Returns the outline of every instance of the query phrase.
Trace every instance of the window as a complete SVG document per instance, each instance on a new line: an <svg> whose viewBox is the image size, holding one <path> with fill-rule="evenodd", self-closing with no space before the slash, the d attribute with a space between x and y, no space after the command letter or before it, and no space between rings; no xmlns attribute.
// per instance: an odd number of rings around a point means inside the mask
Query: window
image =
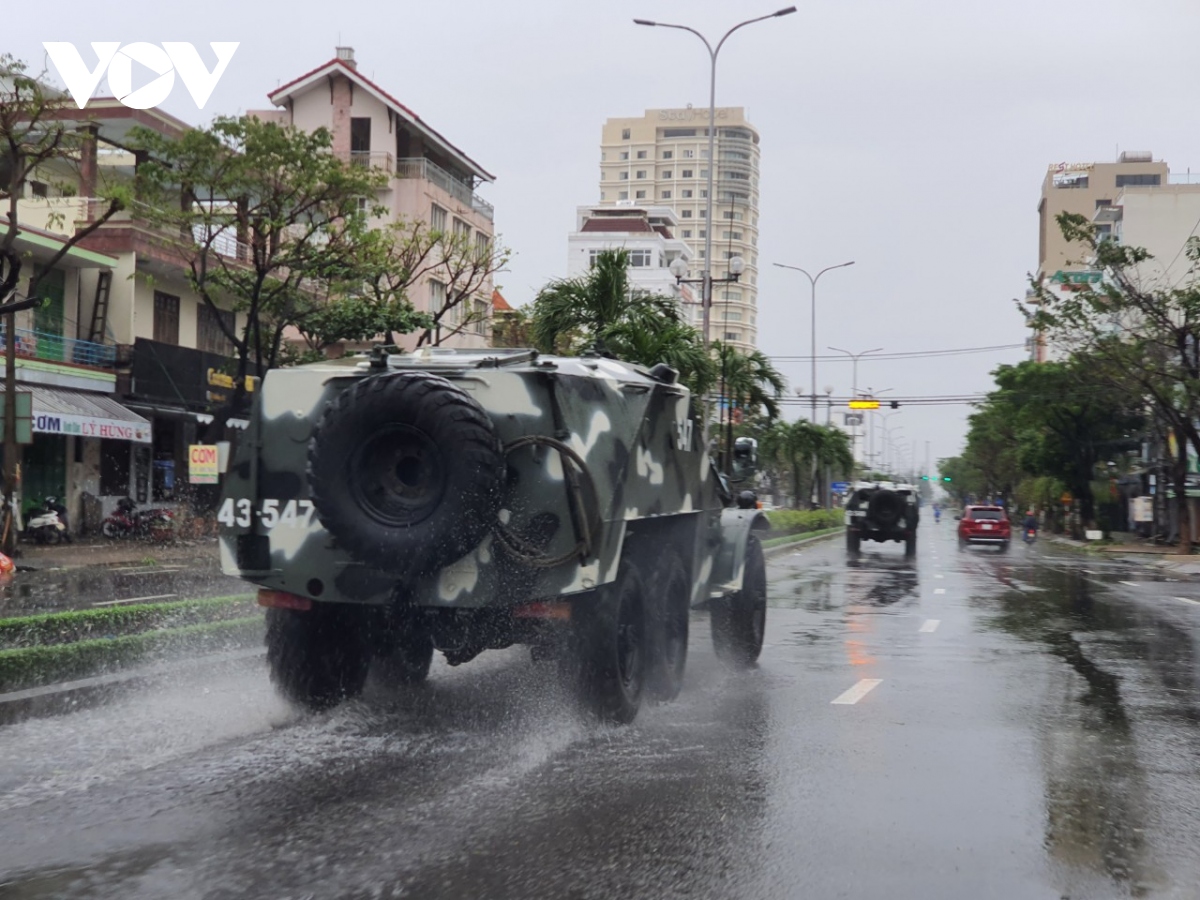
<svg viewBox="0 0 1200 900"><path fill-rule="evenodd" d="M698 258L702 259L706 258L706 254L705 250L701 249L698 253Z"/></svg>
<svg viewBox="0 0 1200 900"><path fill-rule="evenodd" d="M689 209L686 209L681 212L681 218L687 219L688 218L692 218L693 211Z"/></svg>
<svg viewBox="0 0 1200 900"><path fill-rule="evenodd" d="M472 328L477 335L486 335L487 331L488 317L488 305L484 300L476 298L473 303L472 324Z"/></svg>
<svg viewBox="0 0 1200 900"><path fill-rule="evenodd" d="M728 170L723 173L725 178L736 180L749 180L750 177L748 173L735 171L728 171Z"/></svg>
<svg viewBox="0 0 1200 900"><path fill-rule="evenodd" d="M722 299L729 301L741 301L742 297L742 292L739 290L724 290L722 293Z"/></svg>
<svg viewBox="0 0 1200 900"><path fill-rule="evenodd" d="M697 133L696 129L668 128L663 130L663 138L695 137Z"/></svg>
<svg viewBox="0 0 1200 900"><path fill-rule="evenodd" d="M661 179L668 180L673 178L673 174L672 170L661 170L659 177Z"/></svg>
<svg viewBox="0 0 1200 900"><path fill-rule="evenodd" d="M673 193L669 190L662 190L661 193L661 199L671 199Z"/></svg>
<svg viewBox="0 0 1200 900"><path fill-rule="evenodd" d="M681 192L681 196L685 199L689 199L693 197L693 189L685 189Z"/></svg>
<svg viewBox="0 0 1200 900"><path fill-rule="evenodd" d="M724 340L729 341L741 341L741 334L737 332L724 332Z"/></svg>
<svg viewBox="0 0 1200 900"><path fill-rule="evenodd" d="M602 162L606 161L606 152L602 150L601 155L601 160Z"/></svg>
<svg viewBox="0 0 1200 900"><path fill-rule="evenodd" d="M744 217L742 213L733 211L725 211L722 217L735 221L742 221Z"/></svg>
<svg viewBox="0 0 1200 900"><path fill-rule="evenodd" d="M635 193L635 199L645 199L646 195L646 190L637 190Z"/></svg>
<svg viewBox="0 0 1200 900"><path fill-rule="evenodd" d="M491 251L491 237L487 234L483 232L476 232L475 237L476 254L478 258L482 260L487 259Z"/></svg>
<svg viewBox="0 0 1200 900"><path fill-rule="evenodd" d="M694 150L690 149L686 149L682 151L682 157L690 159L690 158L694 158Z"/></svg>
<svg viewBox="0 0 1200 900"><path fill-rule="evenodd" d="M1161 185L1161 174L1138 174L1124 175L1118 174L1116 177L1116 187L1135 186L1157 186Z"/></svg>
<svg viewBox="0 0 1200 900"><path fill-rule="evenodd" d="M703 209L699 210L699 217L702 218L706 218L707 216L707 211L706 209Z"/></svg>
<svg viewBox="0 0 1200 900"><path fill-rule="evenodd" d="M155 290L154 295L153 326L153 339L158 342L175 345L179 344L179 320L180 298Z"/></svg>
<svg viewBox="0 0 1200 900"><path fill-rule="evenodd" d="M600 179L602 180L606 180L606 173L603 169L600 174Z"/></svg>
<svg viewBox="0 0 1200 900"><path fill-rule="evenodd" d="M48 186L46 183L38 181L30 181L29 184L32 197L41 198L47 198L49 194L48 191Z"/></svg>
<svg viewBox="0 0 1200 900"><path fill-rule="evenodd" d="M708 193L707 189L701 189L700 192L700 198L707 199L708 195Z"/></svg>
<svg viewBox="0 0 1200 900"><path fill-rule="evenodd" d="M661 157L664 160L669 160L673 158L673 151L669 150L663 150Z"/></svg>
<svg viewBox="0 0 1200 900"><path fill-rule="evenodd" d="M635 174L635 179L646 179L646 170L637 170Z"/></svg>
<svg viewBox="0 0 1200 900"><path fill-rule="evenodd" d="M723 315L723 320L731 322L742 322L742 313L739 311L725 311Z"/></svg>
<svg viewBox="0 0 1200 900"><path fill-rule="evenodd" d="M692 237L692 230L688 229L682 230L682 236L685 240Z"/></svg>
<svg viewBox="0 0 1200 900"><path fill-rule="evenodd" d="M701 238L706 238L707 236L707 229L703 229L699 230L698 235Z"/></svg>
<svg viewBox="0 0 1200 900"><path fill-rule="evenodd" d="M430 214L430 227L432 231L445 232L447 225L447 211L443 208L436 204L432 204Z"/></svg>
<svg viewBox="0 0 1200 900"><path fill-rule="evenodd" d="M749 132L741 130L731 129L718 129L718 135L720 136L745 140L751 140L752 136Z"/></svg>
<svg viewBox="0 0 1200 900"><path fill-rule="evenodd" d="M722 234L723 239L736 240L742 240L742 232L734 231L724 231Z"/></svg>
<svg viewBox="0 0 1200 900"><path fill-rule="evenodd" d="M458 218L453 218L453 232L456 239L464 240L469 239L471 231L470 225L464 221Z"/></svg>
<svg viewBox="0 0 1200 900"><path fill-rule="evenodd" d="M631 250L629 253L629 263L630 267L648 267L652 266L652 259L653 253L649 250Z"/></svg>
<svg viewBox="0 0 1200 900"><path fill-rule="evenodd" d="M630 128L626 128L622 130L622 140L630 140Z"/></svg>
<svg viewBox="0 0 1200 900"><path fill-rule="evenodd" d="M740 255L739 251L725 250L724 253L724 258L728 260Z"/></svg>
<svg viewBox="0 0 1200 900"><path fill-rule="evenodd" d="M100 452L100 495L105 496L124 496L129 493L130 451L130 445L127 441L112 439L101 439Z"/></svg>
<svg viewBox="0 0 1200 900"><path fill-rule="evenodd" d="M636 159L647 159L647 150L637 150L636 153Z"/></svg>
<svg viewBox="0 0 1200 900"><path fill-rule="evenodd" d="M702 169L701 171L700 169L700 175L699 177L703 178L707 178L709 173L710 172L706 169Z"/></svg>
<svg viewBox="0 0 1200 900"><path fill-rule="evenodd" d="M1113 206L1112 205L1112 199L1099 199L1095 201L1095 209L1099 210L1099 209Z"/></svg>
<svg viewBox="0 0 1200 900"><path fill-rule="evenodd" d="M681 178L689 179L693 177L693 170L689 169L683 169L681 173Z"/></svg>
<svg viewBox="0 0 1200 900"><path fill-rule="evenodd" d="M629 172L622 170L619 175L619 180L628 180L629 176Z"/></svg>
<svg viewBox="0 0 1200 900"><path fill-rule="evenodd" d="M703 148L700 152L700 158L705 159L709 158L708 157L708 150Z"/></svg>
<svg viewBox="0 0 1200 900"><path fill-rule="evenodd" d="M429 280L430 297L429 312L436 313L444 309L447 298L447 294L446 285L439 281Z"/></svg>
<svg viewBox="0 0 1200 900"><path fill-rule="evenodd" d="M1089 177L1085 174L1069 173L1065 175L1058 175L1054 176L1053 184L1055 188L1070 189L1086 189L1089 185ZM1119 183L1121 176L1118 176Z"/></svg>
<svg viewBox="0 0 1200 900"><path fill-rule="evenodd" d="M629 158L629 151L621 151L619 157L621 161L627 161Z"/></svg>
<svg viewBox="0 0 1200 900"><path fill-rule="evenodd" d="M235 313L229 310L216 310L205 302L201 302L197 309L197 350L227 356L233 354L233 344L225 330L232 332L235 327Z"/></svg>
<svg viewBox="0 0 1200 900"><path fill-rule="evenodd" d="M603 191L601 193L601 200L602 202L606 201L607 197L607 192Z"/></svg>
<svg viewBox="0 0 1200 900"><path fill-rule="evenodd" d="M618 200L628 200L629 198L628 191L620 191L618 194Z"/></svg>

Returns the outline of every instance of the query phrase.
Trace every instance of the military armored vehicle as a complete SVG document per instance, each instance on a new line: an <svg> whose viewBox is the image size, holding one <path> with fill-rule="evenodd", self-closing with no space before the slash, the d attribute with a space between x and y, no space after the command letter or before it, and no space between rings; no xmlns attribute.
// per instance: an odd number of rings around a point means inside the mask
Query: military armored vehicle
<svg viewBox="0 0 1200 900"><path fill-rule="evenodd" d="M862 540L884 542L893 541L905 543L905 555L911 557L916 553L919 512L917 488L909 484L886 482L857 482L848 495L845 512L847 551L858 554Z"/></svg>
<svg viewBox="0 0 1200 900"><path fill-rule="evenodd" d="M622 723L634 719L644 696L663 701L676 697L684 677L691 613L707 609L716 653L735 666L752 666L761 651L766 609L765 563L757 533L768 525L751 498L737 503L730 485L753 471L755 448L747 438L738 441L733 478L720 474L710 459L701 407L666 365L648 369L599 356L555 357L524 350L424 351L413 354L385 353L272 371L264 378L224 484L220 513L222 568L260 586L259 603L267 607L267 648L271 678L284 696L309 708L325 708L360 693L372 668L384 681L419 682L427 676L435 649L456 666L489 649L528 644L535 660L554 660L583 703L602 718Z"/></svg>

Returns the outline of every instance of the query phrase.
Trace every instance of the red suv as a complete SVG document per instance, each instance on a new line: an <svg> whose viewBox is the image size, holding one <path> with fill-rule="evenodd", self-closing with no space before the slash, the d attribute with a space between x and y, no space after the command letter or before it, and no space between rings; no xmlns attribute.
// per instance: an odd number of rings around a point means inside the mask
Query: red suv
<svg viewBox="0 0 1200 900"><path fill-rule="evenodd" d="M1008 551L1011 535L1011 525L1004 509L998 506L967 506L959 519L958 530L958 545L961 550L969 544L989 544L998 546L1001 552Z"/></svg>

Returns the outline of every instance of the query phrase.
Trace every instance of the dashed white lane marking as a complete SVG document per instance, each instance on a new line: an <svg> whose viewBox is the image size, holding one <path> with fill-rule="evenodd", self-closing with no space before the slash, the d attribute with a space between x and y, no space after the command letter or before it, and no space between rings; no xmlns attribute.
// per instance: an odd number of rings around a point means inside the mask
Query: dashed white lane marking
<svg viewBox="0 0 1200 900"><path fill-rule="evenodd" d="M934 577L936 579L943 579L945 575L941 574L935 574Z"/></svg>
<svg viewBox="0 0 1200 900"><path fill-rule="evenodd" d="M946 593L946 589L942 588L938 588L934 590L934 594L937 595L941 595Z"/></svg>
<svg viewBox="0 0 1200 900"><path fill-rule="evenodd" d="M158 600L163 600L173 598L179 595L171 592L170 594L156 595L121 599L110 601L97 602L91 605L99 607Z"/></svg>
<svg viewBox="0 0 1200 900"><path fill-rule="evenodd" d="M1138 583L1126 581L1120 581L1119 583L1127 586L1136 587L1140 586Z"/></svg>
<svg viewBox="0 0 1200 900"><path fill-rule="evenodd" d="M1182 602L1194 605L1200 605L1200 600L1182 597L1176 597L1174 598Z"/></svg>
<svg viewBox="0 0 1200 900"><path fill-rule="evenodd" d="M919 629L919 632L924 633L931 633L935 632L940 624L940 620L934 619L930 619L925 621Z"/></svg>
<svg viewBox="0 0 1200 900"><path fill-rule="evenodd" d="M858 683L830 702L834 705L853 705L858 702L882 682L882 679L861 679Z"/></svg>

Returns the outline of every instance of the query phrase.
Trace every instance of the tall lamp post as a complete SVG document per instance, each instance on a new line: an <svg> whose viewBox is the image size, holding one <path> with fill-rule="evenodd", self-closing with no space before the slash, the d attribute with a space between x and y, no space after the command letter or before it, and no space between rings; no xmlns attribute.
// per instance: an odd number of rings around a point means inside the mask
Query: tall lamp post
<svg viewBox="0 0 1200 900"><path fill-rule="evenodd" d="M811 288L811 391L811 402L812 420L815 424L816 418L817 399L816 392L816 322L815 318L816 288L817 282L822 275L831 270L851 266L856 263L852 260L847 262L827 267L821 270L814 276L803 268L776 262L775 266L799 272L805 275L809 279Z"/></svg>
<svg viewBox="0 0 1200 900"><path fill-rule="evenodd" d="M881 352L883 348L875 348L855 353L835 347L829 347L828 349L845 354L852 359L852 390L851 397L856 399L858 395L857 386L857 366L860 358L874 353ZM852 427L852 456L854 456L856 449L858 422L861 416L855 419L855 423Z"/></svg>
<svg viewBox="0 0 1200 900"><path fill-rule="evenodd" d="M710 98L708 118L708 167L706 199L705 258L702 293L702 312L703 322L702 331L706 347L709 341L709 326L712 301L712 237L714 226L712 222L713 204L713 178L716 166L715 151L715 90L717 57L725 41L736 31L750 24L791 14L797 11L794 5L773 13L744 21L730 28L714 46L697 30L685 25L658 22L645 19L633 19L636 25L671 28L687 31L697 36L704 44L710 55Z"/></svg>

